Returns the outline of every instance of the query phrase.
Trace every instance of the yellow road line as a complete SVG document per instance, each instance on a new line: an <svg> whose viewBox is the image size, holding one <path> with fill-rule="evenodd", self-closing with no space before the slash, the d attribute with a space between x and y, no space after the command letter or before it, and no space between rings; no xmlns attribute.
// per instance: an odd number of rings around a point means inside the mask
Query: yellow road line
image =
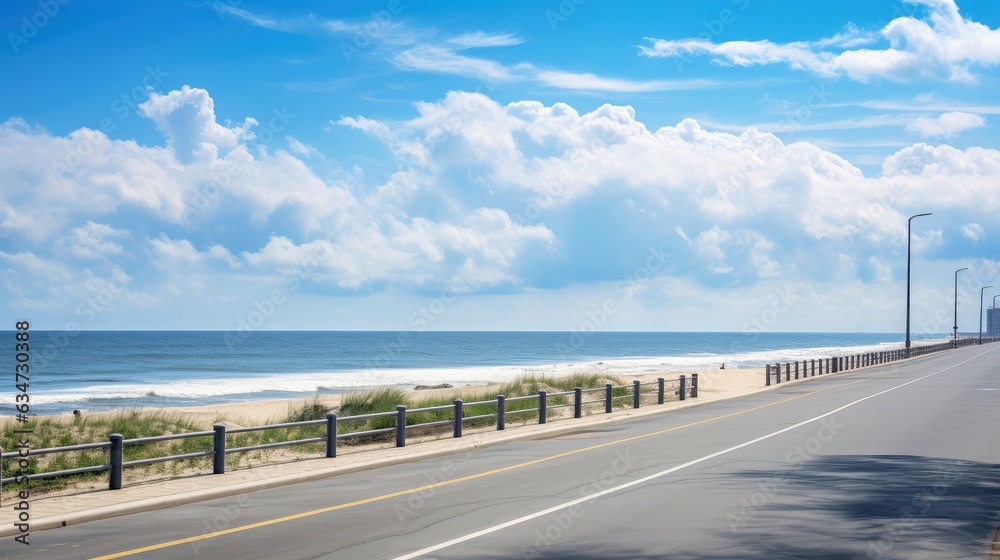
<svg viewBox="0 0 1000 560"><path fill-rule="evenodd" d="M816 394L831 389L862 382L858 380L817 390L771 403L723 415L657 431L594 445L484 472L372 497L359 500L241 526L120 552L94 558L90 560L110 560L162 549L184 544L282 523L397 497L502 473L581 453L663 434L748 413Z"/></svg>

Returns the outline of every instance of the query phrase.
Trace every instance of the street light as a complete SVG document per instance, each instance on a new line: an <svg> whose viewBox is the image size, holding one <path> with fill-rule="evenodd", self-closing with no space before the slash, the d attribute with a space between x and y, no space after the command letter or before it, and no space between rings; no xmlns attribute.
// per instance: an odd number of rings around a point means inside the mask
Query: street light
<svg viewBox="0 0 1000 560"><path fill-rule="evenodd" d="M905 345L905 352L906 358L910 358L910 348L911 344L910 337L910 267L911 260L910 253L911 224L913 219L919 217L932 215L932 213L923 213L911 216L908 220L907 234L907 286L906 309L906 322Z"/></svg>
<svg viewBox="0 0 1000 560"><path fill-rule="evenodd" d="M954 324L953 328L954 346L956 348L958 347L957 338L957 285L958 273L964 270L968 270L968 267L964 267L955 271L955 290L954 295L955 299Z"/></svg>
<svg viewBox="0 0 1000 560"><path fill-rule="evenodd" d="M984 293L986 288L991 288L994 286L985 286L981 288L981 293L980 316L980 321L979 340L979 344L982 344L982 330L983 308L983 299Z"/></svg>

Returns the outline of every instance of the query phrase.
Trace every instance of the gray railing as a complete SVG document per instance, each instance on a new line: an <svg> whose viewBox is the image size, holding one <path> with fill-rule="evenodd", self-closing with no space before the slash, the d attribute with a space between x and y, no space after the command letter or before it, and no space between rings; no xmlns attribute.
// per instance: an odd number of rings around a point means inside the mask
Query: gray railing
<svg viewBox="0 0 1000 560"><path fill-rule="evenodd" d="M910 347L908 358L906 349L896 349L823 358L784 363L784 369L781 363L766 365L765 380L766 387L772 385L772 377L775 384L783 382L782 376L785 382L800 379L800 365L801 367L801 378L840 372L912 358L959 347L979 344L979 338L964 338L939 344ZM992 342L998 339L984 337L982 342Z"/></svg>
<svg viewBox="0 0 1000 560"><path fill-rule="evenodd" d="M543 390L534 395L508 398L499 394L495 399L466 403L457 398L453 404L410 409L399 404L395 411L340 417L334 413L327 414L324 419L246 427L228 428L223 424L214 425L213 430L149 437L125 439L121 434L110 434L109 441L44 449L33 449L24 453L14 452L0 453L0 460L26 461L28 457L59 453L66 453L97 449L108 449L108 464L41 473L25 474L0 479L0 484L52 478L109 470L109 489L122 489L123 468L134 466L204 457L213 457L213 474L223 474L226 468L225 455L290 446L325 443L325 458L336 458L338 440L395 433L395 447L406 446L407 431L452 425L453 437L462 437L464 424L494 418L496 430L505 430L507 416L537 412L539 424L547 424L550 410L573 407L573 418L582 418L585 405L603 403L606 413L611 413L617 400L630 398L634 409L640 407L644 387L655 386L656 403L661 405L665 403L666 379L658 378L655 382L620 385L607 384L603 387L549 393ZM212 438L211 450L128 461L123 460L125 446L129 446L199 437ZM227 448L227 435L286 428L297 428L306 426L325 426L324 436L232 448ZM338 433L338 423L373 420L379 418L395 418L393 427ZM680 375L675 393L680 401L698 396L698 375L694 374L689 377ZM407 414L449 411L454 411L449 419L407 425ZM465 414L467 407L496 406L496 412L469 416ZM535 407L507 411L507 404L521 401L535 401ZM550 397L571 397L572 403L550 405ZM593 392L604 392L602 399L583 400Z"/></svg>

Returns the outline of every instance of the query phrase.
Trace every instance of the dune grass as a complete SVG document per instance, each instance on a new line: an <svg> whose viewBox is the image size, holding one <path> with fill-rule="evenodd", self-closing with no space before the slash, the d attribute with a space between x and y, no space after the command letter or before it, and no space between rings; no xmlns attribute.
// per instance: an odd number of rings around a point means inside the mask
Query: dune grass
<svg viewBox="0 0 1000 560"><path fill-rule="evenodd" d="M59 447L107 441L111 433L121 433L125 439L199 431L197 427L178 414L148 414L137 408L121 410L113 415L90 418L85 415L75 416L72 422L65 422L49 417L35 417L23 424L8 420L1 424L0 446L7 452L17 449L17 439L27 437L32 449ZM107 451L102 449L87 450L36 456L32 456L26 474L32 474L104 465L109 461ZM159 443L125 446L123 460L128 461L168 455L190 453L201 449L205 444L197 440L208 439L207 446L211 447L211 438L192 438ZM63 488L70 479L48 479L30 482L32 489L41 490ZM17 468L16 461L6 458L2 464L4 476L13 476ZM24 487L24 484L5 484L3 488L15 490ZM107 476L100 473L78 475L77 480L88 477ZM14 429L31 430L30 434L15 434Z"/></svg>

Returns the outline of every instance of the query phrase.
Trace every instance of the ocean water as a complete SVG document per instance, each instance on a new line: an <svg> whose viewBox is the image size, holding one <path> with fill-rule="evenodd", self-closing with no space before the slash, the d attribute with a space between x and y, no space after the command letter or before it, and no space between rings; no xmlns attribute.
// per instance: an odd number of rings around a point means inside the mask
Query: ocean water
<svg viewBox="0 0 1000 560"><path fill-rule="evenodd" d="M576 371L604 371L618 375L714 369L724 362L729 367L758 367L771 363L901 347L903 335L890 333L803 333L453 332L310 332L266 331L246 333L203 331L32 331L30 392L33 412L41 414L74 410L108 410L123 407L181 406L345 392L359 387L448 383L459 385L504 381L526 373L567 374ZM0 410L12 415L15 391L12 380L8 389L0 389ZM947 334L918 335L913 340L937 340L947 338ZM13 342L7 359L14 364Z"/></svg>

